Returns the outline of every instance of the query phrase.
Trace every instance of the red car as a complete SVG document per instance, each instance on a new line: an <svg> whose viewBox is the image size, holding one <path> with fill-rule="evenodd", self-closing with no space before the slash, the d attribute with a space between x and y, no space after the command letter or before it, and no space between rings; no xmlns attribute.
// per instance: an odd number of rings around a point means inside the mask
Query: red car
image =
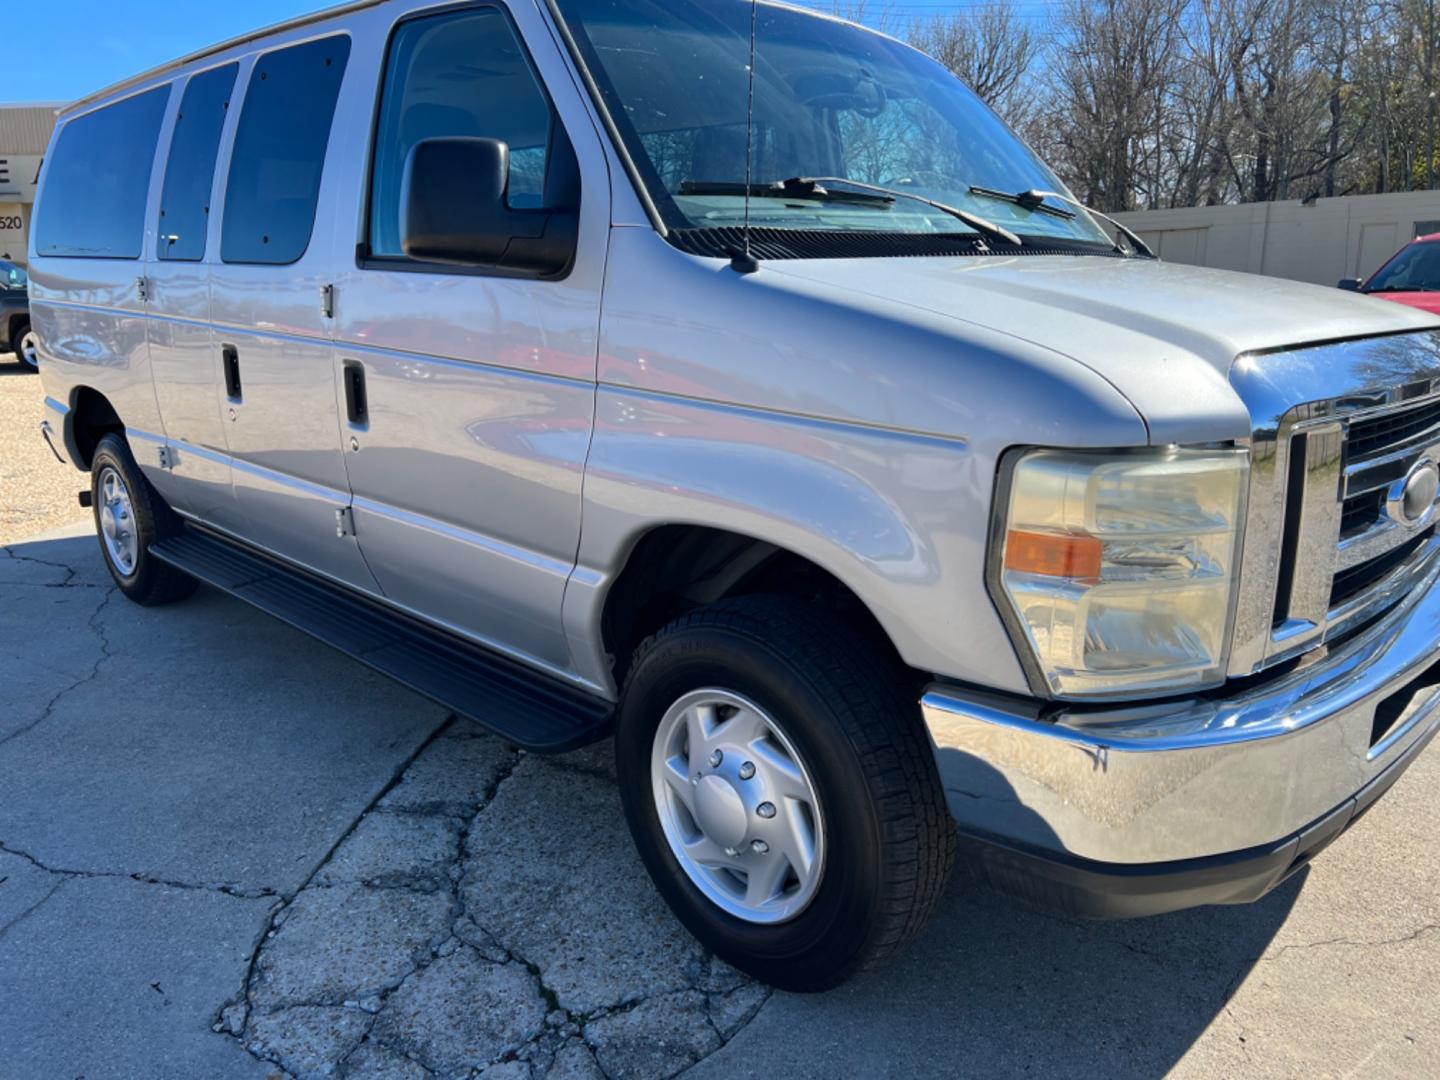
<svg viewBox="0 0 1440 1080"><path fill-rule="evenodd" d="M1440 315L1440 232L1417 238L1402 248L1362 283L1359 279L1349 278L1341 280L1339 287L1372 295Z"/></svg>

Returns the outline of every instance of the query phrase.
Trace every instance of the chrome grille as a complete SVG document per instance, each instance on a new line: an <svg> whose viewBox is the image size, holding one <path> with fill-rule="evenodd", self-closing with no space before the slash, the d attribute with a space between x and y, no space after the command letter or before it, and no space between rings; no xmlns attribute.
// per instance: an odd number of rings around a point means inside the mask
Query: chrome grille
<svg viewBox="0 0 1440 1080"><path fill-rule="evenodd" d="M1384 508L1384 491L1378 490L1346 498L1343 503L1341 519L1341 539L1349 538L1367 530L1382 516Z"/></svg>
<svg viewBox="0 0 1440 1080"><path fill-rule="evenodd" d="M1432 526L1422 533L1402 542L1399 546L1384 554L1352 567L1336 572L1333 578L1330 601L1331 610L1354 599L1372 586L1380 582L1393 571L1406 563L1422 545L1435 534Z"/></svg>
<svg viewBox="0 0 1440 1080"><path fill-rule="evenodd" d="M1251 488L1229 672L1246 675L1324 644L1397 602L1440 551L1433 514L1407 521L1394 501L1412 470L1425 461L1440 463L1440 332L1421 332L1243 357L1233 367L1230 380L1250 410L1253 426Z"/></svg>
<svg viewBox="0 0 1440 1080"><path fill-rule="evenodd" d="M1432 402L1404 408L1394 412L1351 423L1347 443L1348 452L1353 457L1369 456L1390 446L1407 441L1425 430L1440 425L1440 402Z"/></svg>

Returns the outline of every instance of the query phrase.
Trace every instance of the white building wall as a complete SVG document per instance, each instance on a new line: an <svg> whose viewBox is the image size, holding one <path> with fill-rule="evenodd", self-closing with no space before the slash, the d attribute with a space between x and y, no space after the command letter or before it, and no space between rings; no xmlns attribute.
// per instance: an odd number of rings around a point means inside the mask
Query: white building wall
<svg viewBox="0 0 1440 1080"><path fill-rule="evenodd" d="M1122 213L1115 216L1137 231L1164 260L1264 274L1332 286L1343 277L1367 277L1404 243L1426 232L1440 232L1440 191L1320 199L1309 205L1291 201Z"/></svg>

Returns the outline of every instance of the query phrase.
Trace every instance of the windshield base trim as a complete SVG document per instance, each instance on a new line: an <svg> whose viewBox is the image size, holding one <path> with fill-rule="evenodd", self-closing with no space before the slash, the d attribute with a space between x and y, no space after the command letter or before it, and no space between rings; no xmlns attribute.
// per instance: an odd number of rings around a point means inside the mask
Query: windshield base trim
<svg viewBox="0 0 1440 1080"><path fill-rule="evenodd" d="M850 258L1075 255L1126 258L1108 244L1031 234L1023 236L1024 247L991 248L979 234L970 232L925 233L873 230L794 229L760 226L750 227L750 249L759 260ZM743 226L672 228L666 238L677 249L692 255L727 259L743 242Z"/></svg>

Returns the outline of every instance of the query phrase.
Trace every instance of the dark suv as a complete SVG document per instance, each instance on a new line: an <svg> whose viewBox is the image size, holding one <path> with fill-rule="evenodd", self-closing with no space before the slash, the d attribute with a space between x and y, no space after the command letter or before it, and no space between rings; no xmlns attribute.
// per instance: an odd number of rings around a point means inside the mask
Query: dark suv
<svg viewBox="0 0 1440 1080"><path fill-rule="evenodd" d="M28 301L28 279L25 271L17 265L0 260L0 353L15 352L18 363L31 370L38 370L38 338L31 325Z"/></svg>

